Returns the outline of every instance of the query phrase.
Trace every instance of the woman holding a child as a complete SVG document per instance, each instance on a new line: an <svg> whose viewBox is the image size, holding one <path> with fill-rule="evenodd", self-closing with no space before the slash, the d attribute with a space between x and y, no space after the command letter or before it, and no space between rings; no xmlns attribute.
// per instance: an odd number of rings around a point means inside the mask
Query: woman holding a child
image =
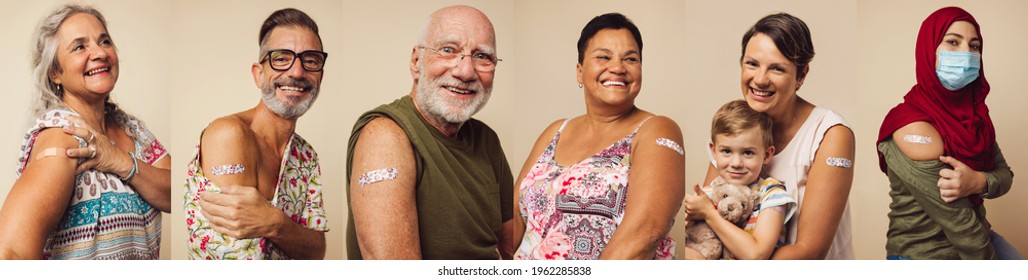
<svg viewBox="0 0 1028 280"><path fill-rule="evenodd" d="M741 88L745 102L754 110L768 115L773 121L773 139L775 154L763 170L766 175L784 183L787 191L797 203L795 212L785 225L784 245L774 249L770 259L853 259L850 219L847 201L852 182L855 142L853 133L841 116L824 107L818 107L797 95L809 70L808 64L815 55L809 30L802 20L785 13L777 13L762 18L744 34L742 43L741 70ZM686 201L686 208L696 208L708 202L706 196L691 196ZM719 175L713 159L703 184L708 185Z"/></svg>

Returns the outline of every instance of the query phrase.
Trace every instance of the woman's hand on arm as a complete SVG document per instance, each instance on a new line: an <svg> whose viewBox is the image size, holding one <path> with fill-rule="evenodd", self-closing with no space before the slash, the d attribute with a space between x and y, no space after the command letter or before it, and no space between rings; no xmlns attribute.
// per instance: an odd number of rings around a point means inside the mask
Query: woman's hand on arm
<svg viewBox="0 0 1028 280"><path fill-rule="evenodd" d="M38 134L25 168L11 189L0 212L0 259L39 259L43 257L43 249L49 235L57 228L74 193L76 159L66 157L61 151L78 147L78 141L57 129L44 129ZM52 148L53 155L49 155Z"/></svg>
<svg viewBox="0 0 1028 280"><path fill-rule="evenodd" d="M951 166L940 171L938 185L942 199L948 203L955 201L961 198L972 196L979 196L992 199L997 198L1007 193L1011 187L1013 174L998 145L994 143L994 150L995 164L992 170L986 171L976 171L957 159L947 156L937 157L940 161Z"/></svg>
<svg viewBox="0 0 1028 280"><path fill-rule="evenodd" d="M551 123L538 137L534 145L520 171L513 188L514 193L513 200L513 210L514 216L512 226L512 246L511 251L513 255L521 245L526 229L526 220L521 216L520 205L520 187L525 177L527 176L538 159L550 143L557 131L564 122L564 119Z"/></svg>
<svg viewBox="0 0 1028 280"><path fill-rule="evenodd" d="M630 193L627 197L623 220L614 233L600 257L602 259L653 259L658 246L663 240L673 224L674 219L684 197L685 189L685 157L676 150L657 144L657 138L667 138L681 147L682 134L678 125L668 117L653 117L640 130L636 136L631 159L632 167L629 176Z"/></svg>
<svg viewBox="0 0 1028 280"><path fill-rule="evenodd" d="M837 125L829 128L821 142L809 169L804 197L801 203L804 214L799 215L797 230L797 238L796 243L777 248L773 254L771 259L824 259L830 249L848 200L848 196L852 185L855 148L855 142L853 132L847 126ZM840 158L850 161L850 167L829 166L827 162L829 157Z"/></svg>
<svg viewBox="0 0 1028 280"><path fill-rule="evenodd" d="M142 152L140 151L124 151L115 146L108 137L89 126L77 116L67 116L68 120L79 126L68 126L63 129L65 133L87 139L92 139L86 147L67 150L67 157L80 158L86 159L77 166L76 173L80 173L93 169L106 173L116 174L120 178L129 178L128 184L149 204L163 212L170 213L171 204L170 195L170 172L171 160L169 154L151 165L141 160L136 160L136 173L130 177L130 172L133 172L133 159L128 152Z"/></svg>
<svg viewBox="0 0 1028 280"><path fill-rule="evenodd" d="M414 153L408 137L395 121L382 116L371 121L360 131L360 135L354 147L350 180L349 197L359 246L363 259L422 259L416 200L416 169ZM387 179L362 185L359 177L371 171L393 169L397 172L395 178Z"/></svg>
<svg viewBox="0 0 1028 280"><path fill-rule="evenodd" d="M940 156L939 159L942 163L949 164L952 168L943 168L939 173L940 178L937 183L937 187L939 188L941 197L945 202L949 203L968 196L979 195L986 191L986 178L984 173L974 170L962 162L952 157L946 156Z"/></svg>
<svg viewBox="0 0 1028 280"><path fill-rule="evenodd" d="M883 154L890 172L890 181L894 178L900 180L925 214L941 228L942 232L962 259L991 259L994 255L988 230L979 221L974 206L969 199L957 199L951 202L944 201L937 186L943 163L935 161L943 154L942 143L936 146L905 142L902 137L910 133L918 133L918 135L937 134L931 126L925 123L912 123L898 130L893 134L893 138L879 144L879 149Z"/></svg>

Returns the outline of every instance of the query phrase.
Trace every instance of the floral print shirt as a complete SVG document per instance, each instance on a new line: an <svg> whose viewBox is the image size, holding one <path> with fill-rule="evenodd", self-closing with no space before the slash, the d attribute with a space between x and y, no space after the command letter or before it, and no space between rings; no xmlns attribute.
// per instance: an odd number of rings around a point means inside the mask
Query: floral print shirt
<svg viewBox="0 0 1028 280"><path fill-rule="evenodd" d="M623 219L628 188L632 141L639 128L600 152L572 166L563 167L554 160L555 147L567 120L566 120L520 185L520 212L526 223L525 234L520 247L515 254L515 259L598 259L613 234ZM653 259L672 259L675 242L667 235L658 246Z"/></svg>
<svg viewBox="0 0 1028 280"><path fill-rule="evenodd" d="M137 194L132 186L119 179L117 174L88 170L76 176L73 193L64 214L55 231L50 234L44 248L44 259L159 259L161 228L161 212L150 205ZM134 155L140 164L154 164L167 155L167 151L141 121L130 115L118 124L124 127L126 134L133 139L135 150ZM76 125L65 118L78 113L62 109L45 112L27 132L21 149L17 172L19 178L29 162L32 150L38 135L44 129ZM86 147L88 143L83 139L76 137L81 147Z"/></svg>
<svg viewBox="0 0 1028 280"><path fill-rule="evenodd" d="M285 253L264 238L238 239L218 233L211 229L209 222L202 214L199 204L200 194L206 191L220 192L220 188L204 176L200 163L200 146L198 145L193 159L187 167L187 177L185 185L184 204L188 234L188 242L187 253L191 259L291 259ZM320 178L321 173L317 154L307 142L297 134L293 134L283 156L274 197L269 203L276 207L298 224L307 228L323 232L328 231L327 219L322 203L321 185Z"/></svg>

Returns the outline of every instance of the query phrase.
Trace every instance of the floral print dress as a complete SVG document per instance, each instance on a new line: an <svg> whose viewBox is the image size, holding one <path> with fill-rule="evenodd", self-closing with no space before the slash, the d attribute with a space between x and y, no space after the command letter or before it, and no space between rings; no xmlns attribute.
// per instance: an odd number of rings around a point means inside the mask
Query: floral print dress
<svg viewBox="0 0 1028 280"><path fill-rule="evenodd" d="M562 131L567 124L566 120L520 185L520 212L526 223L525 234L520 247L515 254L515 259L598 259L613 234L623 218L628 193L631 150L634 137L647 118L630 134L598 153L572 166L563 167L554 160L555 148ZM672 259L675 242L667 235L658 246L653 259Z"/></svg>
<svg viewBox="0 0 1028 280"><path fill-rule="evenodd" d="M76 176L72 196L57 229L50 234L44 248L44 259L159 259L161 231L161 213L141 198L131 185L119 179L117 174L88 170ZM142 122L132 116L128 116L119 123L134 143L134 155L139 163L152 165L167 155L167 151ZM38 134L45 129L76 125L65 118L77 114L68 110L58 109L45 112L27 132L21 149L17 172L19 178L30 161L30 156ZM89 144L82 138L76 137L81 148Z"/></svg>
<svg viewBox="0 0 1028 280"><path fill-rule="evenodd" d="M187 177L185 186L184 203L187 229L189 233L187 253L191 259L291 259L285 253L264 238L238 239L215 232L201 212L199 204L200 194L206 191L220 192L220 188L204 176L200 163L200 146L197 145L195 155L187 168ZM304 227L318 231L325 232L329 230L325 211L322 205L322 198L320 177L321 173L317 154L307 142L297 134L293 134L283 156L274 197L269 203L285 213L291 220Z"/></svg>

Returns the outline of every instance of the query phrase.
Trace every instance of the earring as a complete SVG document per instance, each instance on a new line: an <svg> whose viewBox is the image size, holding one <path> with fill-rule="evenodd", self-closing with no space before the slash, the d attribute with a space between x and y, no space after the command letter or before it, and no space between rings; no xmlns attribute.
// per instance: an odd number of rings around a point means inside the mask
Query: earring
<svg viewBox="0 0 1028 280"><path fill-rule="evenodd" d="M583 84L579 83L578 86L578 88L582 88L585 86Z"/></svg>

